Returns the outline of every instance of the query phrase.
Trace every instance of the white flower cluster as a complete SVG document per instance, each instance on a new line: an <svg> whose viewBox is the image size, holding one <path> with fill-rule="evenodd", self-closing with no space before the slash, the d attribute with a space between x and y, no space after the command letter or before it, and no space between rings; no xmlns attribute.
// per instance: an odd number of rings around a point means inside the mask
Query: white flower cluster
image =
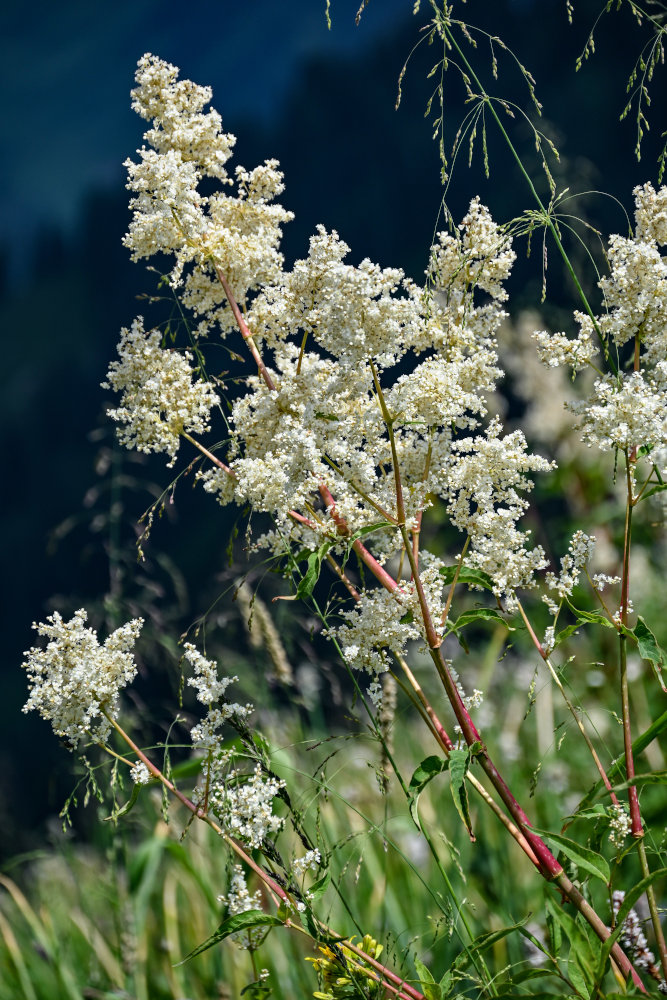
<svg viewBox="0 0 667 1000"><path fill-rule="evenodd" d="M209 382L194 378L190 352L180 353L175 350L166 350L161 347L161 336L158 331L144 332L142 316L133 321L130 331L123 328L118 349L120 361L110 363L106 381L101 385L122 394L120 407L108 410L108 415L119 423L118 436L123 445L144 452L165 452L170 455L173 464L179 445L181 432L200 434L209 430L210 410L220 401Z"/></svg>
<svg viewBox="0 0 667 1000"><path fill-rule="evenodd" d="M292 872L297 878L301 878L307 871L317 872L319 866L321 862L321 855L319 849L313 849L307 851L305 855L299 858L295 858L292 862Z"/></svg>
<svg viewBox="0 0 667 1000"><path fill-rule="evenodd" d="M45 649L33 647L24 654L27 658L23 665L28 672L30 695L22 711L37 710L44 719L51 722L55 733L68 741L73 750L84 741L106 742L112 727L105 714L116 720L119 710L119 692L134 679L136 672L132 651L143 624L143 619L135 619L115 630L100 646L95 630L85 627L87 613L82 608L66 623L57 612L48 617L46 623L32 624L37 633L49 640Z"/></svg>
<svg viewBox="0 0 667 1000"><path fill-rule="evenodd" d="M261 910L261 892L258 890L251 895L248 890L247 883L243 869L241 865L234 865L227 897L221 895L217 897L219 902L226 907L229 916L234 916L252 910ZM265 929L260 927L236 934L232 936L240 947L247 950L258 947L265 935Z"/></svg>
<svg viewBox="0 0 667 1000"><path fill-rule="evenodd" d="M152 777L150 770L143 761L137 761L132 767L130 771L130 777L135 784L141 785L145 785L149 783Z"/></svg>
<svg viewBox="0 0 667 1000"><path fill-rule="evenodd" d="M631 822L630 817L626 809L622 804L608 806L608 812L610 817L609 828L609 841L617 850L621 850L627 837L631 831Z"/></svg>
<svg viewBox="0 0 667 1000"><path fill-rule="evenodd" d="M493 582L493 592L498 597L506 596L508 608L512 609L515 603L514 592L518 587L530 587L535 573L548 565L541 545L527 551L525 544L529 532L522 532L515 525L529 504L517 491L529 491L533 485L526 477L527 472L551 470L555 465L540 457L529 454L524 434L518 430L501 439L501 421L493 419L484 434L453 442L452 449L459 457L451 469L448 493L448 509L452 523L470 536L472 544L468 562L490 576Z"/></svg>
<svg viewBox="0 0 667 1000"><path fill-rule="evenodd" d="M263 777L261 767L257 765L252 776L240 774L234 770L229 771L225 779L215 782L209 790L209 809L220 821L226 832L254 849L261 847L267 836L279 832L283 825L283 819L273 814L272 808L274 799L285 785L283 781Z"/></svg>
<svg viewBox="0 0 667 1000"><path fill-rule="evenodd" d="M201 178L208 177L227 185L232 183L225 168L236 140L233 135L222 133L220 116L215 110L203 111L213 95L210 89L179 78L178 68L147 53L139 60L132 107L154 126L143 135L150 147L139 150L139 162L126 161L129 178L127 187L135 194L131 202L134 215L125 242L135 260L159 253L175 254L176 262L171 276L172 284L180 283L186 263L195 265L185 280L186 303L204 318L202 332L217 320L225 330L234 322L224 303L224 295L215 277L215 267L220 267L239 301L243 301L249 291L277 277L283 261L278 251L282 225L293 216L272 200L283 191L282 177L273 159L249 172L242 167L236 167L237 195L217 191L205 196L198 191Z"/></svg>
<svg viewBox="0 0 667 1000"><path fill-rule="evenodd" d="M667 243L667 186L657 191L648 183L634 189L636 229L634 238L611 236L608 247L609 275L600 280L606 311L594 320L584 313L574 313L580 328L579 336L573 340L561 333L551 336L543 331L535 334L541 359L548 366L569 365L575 371L591 363L597 351L598 332L606 343L619 350L634 339L638 347L635 370L627 374L599 375L587 400L568 403L568 408L578 417L583 441L604 451L616 449L627 450L643 445L659 448L667 443L667 284L667 259L659 249Z"/></svg>
<svg viewBox="0 0 667 1000"><path fill-rule="evenodd" d="M591 559L595 546L595 538L587 535L582 530L577 530L572 537L567 554L561 558L561 571L558 577L552 571L546 574L545 581L549 590L555 593L561 602L567 597L571 595L574 588L578 584L581 572L584 567ZM544 595L543 600L548 606L552 614L558 614L559 604L551 597Z"/></svg>
<svg viewBox="0 0 667 1000"><path fill-rule="evenodd" d="M227 688L232 683L238 680L237 676L218 678L217 665L214 661L208 660L190 643L184 643L185 657L193 668L194 676L189 678L187 684L197 689L197 699L209 708L206 717L191 729L191 738L195 747L202 750L213 751L219 747L221 738L218 731L229 718L247 718L253 711L253 706L249 704L243 706L236 703L222 702ZM216 702L222 703L218 706Z"/></svg>

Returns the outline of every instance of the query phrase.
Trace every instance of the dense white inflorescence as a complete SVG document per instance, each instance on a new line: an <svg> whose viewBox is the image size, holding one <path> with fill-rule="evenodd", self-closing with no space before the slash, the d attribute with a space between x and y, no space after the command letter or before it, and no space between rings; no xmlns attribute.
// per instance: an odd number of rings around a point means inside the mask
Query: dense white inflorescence
<svg viewBox="0 0 667 1000"><path fill-rule="evenodd" d="M285 782L272 777L265 777L258 764L251 776L239 774L234 768L228 772L223 780L213 781L209 790L209 811L220 821L224 831L252 848L260 848L267 837L280 832L284 821L273 813L273 800L285 786Z"/></svg>
<svg viewBox="0 0 667 1000"><path fill-rule="evenodd" d="M255 542L274 551L314 549L325 541L334 555L346 554L351 536L364 531L364 544L382 565L404 548L398 524L403 515L408 532L417 529L423 511L440 497L454 526L470 541L464 564L487 575L494 595L511 611L517 606L517 589L531 587L547 562L541 546L530 547L530 533L520 528L533 473L550 470L552 463L529 453L522 431L505 434L498 416L484 425L488 399L501 377L495 339L504 317L505 287L515 258L510 239L476 197L457 230L436 234L423 289L396 268L347 263L349 248L338 234L319 226L304 257L286 271L279 251L282 225L292 217L276 200L284 188L277 161L228 173L234 137L223 133L219 114L206 108L211 90L179 79L178 69L148 54L139 63L133 106L151 123L138 162L128 162L134 217L125 241L136 259L159 252L173 255L172 284L182 284L183 301L199 319L198 335L229 334L237 322L266 367L247 378L230 405L225 467L201 468L197 478L224 504L235 502L272 515L276 528ZM544 363L579 369L599 364L600 336L616 350L639 336L642 364L631 374L599 375L586 402L569 404L579 418L584 441L608 449L667 443L665 396L667 389L667 269L659 248L667 234L667 195L647 185L636 190L636 237L612 237L609 249L610 275L600 281L607 311L598 319L579 313L580 336L535 334ZM194 377L189 358L164 349L156 332L146 335L140 322L122 336L120 361L111 366L108 383L124 394L114 415L127 446L166 451L173 461L181 432L202 434L217 398L209 382ZM411 577L391 592L365 589L357 606L332 627L349 662L368 671L375 680L386 669L385 650L404 652L408 641L425 637L421 612ZM418 559L434 623L441 622L443 581L423 550ZM572 552L549 583L561 601L579 571ZM211 746L225 710L213 708L194 736L201 747ZM211 674L211 694L222 684ZM201 178L210 178L204 195L200 189ZM439 639L447 627L435 625Z"/></svg>
<svg viewBox="0 0 667 1000"><path fill-rule="evenodd" d="M667 186L657 191L648 183L634 189L636 229L634 237L611 236L608 249L610 273L599 281L606 311L595 318L582 313L574 313L581 330L578 337L570 340L565 334L534 333L541 359L548 366L568 365L575 371L593 363L601 341L614 352L635 341L634 369L626 373L621 364L617 374L599 374L587 399L568 403L567 408L578 417L583 442L606 451L618 449L628 452L643 445L660 450L667 442L667 260L659 250L667 241Z"/></svg>
<svg viewBox="0 0 667 1000"><path fill-rule="evenodd" d="M282 206L270 204L283 190L282 177L273 159L249 172L240 166L236 168L236 195L218 191L206 197L197 189L203 177L216 179L226 187L233 183L225 167L236 141L233 135L222 133L220 115L214 110L203 112L212 95L211 90L180 79L178 68L147 53L139 62L133 95L133 109L154 125L143 135L150 148L139 149L139 162L126 161L133 219L124 241L135 261L158 253L175 254L175 263L171 276L172 284L180 284L186 263L197 265L185 282L185 302L204 318L199 332L204 332L217 319L224 330L234 327L231 313L224 319L224 296L215 277L215 265L221 267L234 289L237 300L244 301L247 292L275 279L281 269L282 257L278 250L282 225L293 217Z"/></svg>
<svg viewBox="0 0 667 1000"><path fill-rule="evenodd" d="M23 664L28 673L30 693L22 711L35 710L52 725L57 736L65 738L74 750L84 742L105 743L113 727L104 713L116 720L119 709L119 692L135 678L136 670L132 651L143 624L143 619L135 619L115 630L100 646L95 630L85 627L87 613L82 608L67 622L56 612L43 623L32 625L39 635L48 639L46 648L33 647L25 653L27 658Z"/></svg>
<svg viewBox="0 0 667 1000"><path fill-rule="evenodd" d="M521 432L505 435L497 417L480 433L489 396L501 376L495 344L507 294L504 287L515 258L510 239L476 197L457 230L438 234L430 255L426 287L422 289L396 268L382 268L366 259L357 266L348 263L349 248L337 234L320 226L310 242L308 255L285 272L279 249L282 225L292 216L275 201L284 186L275 160L251 171L237 167L235 191L228 169L234 138L223 133L217 112L205 110L211 91L179 79L178 69L148 54L140 60L133 97L136 110L152 123L138 162L127 162L134 217L125 241L136 259L159 252L173 255L172 284L182 284L182 299L200 320L198 335L234 328L232 295L243 311L244 337L250 333L268 369L245 379L245 389L230 404L226 466L199 470L198 478L224 505L232 501L272 515L277 528L256 542L279 552L288 543L311 550L326 540L334 553L344 554L349 536L364 530L364 542L382 565L403 547L397 524L402 509L408 531L416 528L422 513L438 496L445 501L452 523L471 540L466 563L489 575L494 594L514 607L516 587L533 587L535 574L547 564L541 547L529 548L529 534L517 526L527 506L523 495L532 488L528 475L552 467L543 459L529 454ZM176 454L179 432L202 433L216 396L208 382L193 379L188 359L162 349L157 334L145 335L141 326L123 337L120 362L111 367L108 383L125 395L114 415L126 445ZM403 651L408 640L425 636L413 582L402 583L394 594L366 591L359 607L343 617L338 634L348 659L377 677L386 666L383 649ZM423 552L420 561L435 622L442 612L442 581ZM207 746L219 722L216 716L198 730L198 744ZM206 176L223 186L202 195L199 181Z"/></svg>
<svg viewBox="0 0 667 1000"><path fill-rule="evenodd" d="M121 393L121 406L108 410L108 415L119 423L118 436L122 443L143 452L166 452L174 463L182 432L201 434L209 430L211 409L220 402L210 382L196 378L191 366L192 354L161 348L162 337L158 331L144 332L142 316L133 321L131 330L123 329L118 347L119 361L110 363L107 380L101 385Z"/></svg>

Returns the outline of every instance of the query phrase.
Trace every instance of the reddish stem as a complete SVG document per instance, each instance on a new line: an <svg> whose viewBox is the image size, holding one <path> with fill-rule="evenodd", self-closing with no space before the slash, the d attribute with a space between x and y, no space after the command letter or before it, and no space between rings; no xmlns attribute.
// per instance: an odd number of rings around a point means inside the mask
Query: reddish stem
<svg viewBox="0 0 667 1000"><path fill-rule="evenodd" d="M247 325L228 283L224 275L216 263L215 270L227 298L240 331L249 349L251 354L257 365L258 370L265 382L267 386L271 391L275 391L276 387L262 359L251 332Z"/></svg>
<svg viewBox="0 0 667 1000"><path fill-rule="evenodd" d="M351 544L354 550L383 586L390 592L396 591L398 584L394 579L381 565L362 543L359 538ZM334 499L326 484L320 483L319 490L328 512L332 518L340 535L344 537L349 536L350 532L345 519L337 512Z"/></svg>

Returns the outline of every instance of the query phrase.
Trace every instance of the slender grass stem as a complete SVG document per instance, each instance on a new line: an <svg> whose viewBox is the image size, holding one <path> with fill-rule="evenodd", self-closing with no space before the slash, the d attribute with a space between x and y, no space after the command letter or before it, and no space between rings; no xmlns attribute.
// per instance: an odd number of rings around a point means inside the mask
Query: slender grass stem
<svg viewBox="0 0 667 1000"><path fill-rule="evenodd" d="M633 753L627 670L627 634L622 630L619 634L619 665L621 701L624 742L626 777L629 783L635 778L635 770ZM620 624L627 628L629 604L630 562L632 519L632 512L634 504L630 456L626 452L626 484L627 492L623 549L623 560L621 593ZM631 822L632 837L641 838L644 834L637 788L632 783L628 789L628 799Z"/></svg>
<svg viewBox="0 0 667 1000"><path fill-rule="evenodd" d="M659 954L663 980L667 981L667 947L661 923L653 885L647 887L646 893L655 939ZM651 874L646 851L644 838L637 841L638 854L643 877L648 878Z"/></svg>
<svg viewBox="0 0 667 1000"><path fill-rule="evenodd" d="M519 610L531 638L537 650L547 667L584 740L599 773L605 787L609 793L612 802L615 806L620 806L618 798L612 787L611 783L579 715L567 695L559 676L553 666L549 657L536 635L528 618L521 602L518 603Z"/></svg>
<svg viewBox="0 0 667 1000"><path fill-rule="evenodd" d="M543 203L523 163L498 114L491 98L485 89L449 27L445 26L444 30L447 40L459 55L466 70L477 87L482 98L485 102L536 202L544 221L550 232L572 280L586 312L590 318L599 339L604 356L612 369L617 372L609 353L597 320L561 240L556 226L553 221L549 212Z"/></svg>

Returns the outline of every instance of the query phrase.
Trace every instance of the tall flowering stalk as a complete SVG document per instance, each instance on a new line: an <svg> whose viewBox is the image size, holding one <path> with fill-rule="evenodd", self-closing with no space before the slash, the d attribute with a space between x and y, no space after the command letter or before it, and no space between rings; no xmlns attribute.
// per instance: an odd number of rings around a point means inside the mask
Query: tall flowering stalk
<svg viewBox="0 0 667 1000"><path fill-rule="evenodd" d="M150 125L137 161L127 161L133 218L125 242L135 261L162 253L174 258L169 282L196 319L191 351L170 350L140 316L123 334L105 384L121 395L111 414L124 444L147 452L165 452L173 466L183 440L202 455L197 480L221 505L236 503L270 515L274 526L254 543L283 560L295 579L297 597L311 600L320 573L327 565L349 605L325 627L349 668L366 675L370 704L381 707L384 675L401 671L452 773L477 791L544 878L555 883L595 932L623 976L645 991L641 978L588 897L571 879L548 843L567 851L564 839L540 835L488 749L475 717L481 698L443 653L444 643L476 620L507 625L520 613L546 663L558 642L555 625L591 555L592 540L578 532L558 574L545 574L552 625L540 642L519 596L536 587L548 561L522 524L534 473L547 473L554 464L530 452L523 431L505 432L500 417L486 412L501 375L497 344L514 256L511 238L476 197L456 230L438 233L430 252L426 285L421 288L399 269L345 263L350 250L337 234L318 226L306 256L287 271L279 248L283 227L292 217L277 201L284 183L276 161L228 172L235 137L224 133L208 89L180 79L177 68L149 54L139 60L132 106ZM320 853L303 829L298 830L307 853L274 879L250 855L256 849L279 864L273 841L283 825L272 804L289 792L263 759L250 774L239 772L221 737L230 724L247 740L251 707L229 703L216 666L189 644L184 652L194 674L190 681L208 714L192 730L193 745L202 758L201 779L190 797L184 796L131 739L118 723L118 693L133 675L126 647L140 626L133 621L100 648L84 628L82 611L68 625L57 619L39 628L50 644L26 654L32 693L25 709L36 708L76 745L85 738L105 744L112 729L130 746L134 781L159 780L196 816L212 825L266 886L279 911L269 920L239 874L228 900L230 927L254 947L271 921L300 927L320 941L332 933L312 913L317 892L302 889L304 872L320 864ZM637 230L632 238L613 237L609 249L611 274L601 282L605 315L579 314L580 336L537 333L538 350L546 365L599 366L599 339L618 352L634 343L634 370L600 372L588 400L572 406L586 443L619 452L625 458L628 496L621 607L608 618L619 635L627 778L634 777L624 648L636 636L628 624L631 509L667 471L657 458L667 446L667 270L659 248L667 242L667 188L636 190ZM240 337L255 368L231 403L223 446L204 445L224 390L204 369L203 353L208 340L231 340L235 351ZM378 961L376 944L369 936L365 950L350 942L330 952L339 967L378 985L386 994L416 1000L423 994ZM453 739L407 665L412 643L425 643L449 706ZM434 504L441 504L461 543L447 562L427 550L421 542L423 521ZM496 605L454 617L454 602L463 588L491 593ZM637 789L629 784L631 834L639 840L643 832ZM619 817L624 812L583 725L579 722ZM347 564L353 551L373 579L362 585L352 578ZM463 790L459 812L474 839ZM481 765L487 784L473 775L473 765ZM661 923L652 900L656 938ZM652 880L643 852L643 878Z"/></svg>

